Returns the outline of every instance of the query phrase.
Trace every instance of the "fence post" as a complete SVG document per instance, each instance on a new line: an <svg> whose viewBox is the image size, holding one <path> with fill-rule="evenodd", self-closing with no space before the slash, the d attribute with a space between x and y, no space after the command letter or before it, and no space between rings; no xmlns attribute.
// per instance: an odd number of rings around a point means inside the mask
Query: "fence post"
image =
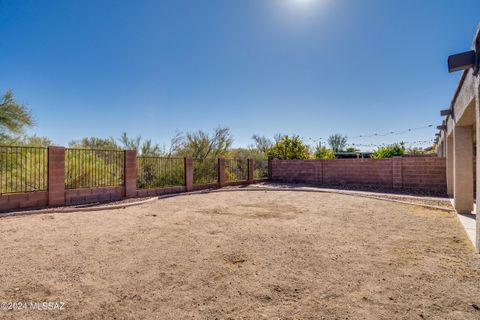
<svg viewBox="0 0 480 320"><path fill-rule="evenodd" d="M392 166L393 178L392 185L394 189L399 189L403 188L403 184L402 161L402 157L393 157L392 160Z"/></svg>
<svg viewBox="0 0 480 320"><path fill-rule="evenodd" d="M185 191L192 191L193 189L193 159L189 157L185 157L184 159L184 163L185 183Z"/></svg>
<svg viewBox="0 0 480 320"><path fill-rule="evenodd" d="M124 150L124 177L125 193L125 197L128 198L136 197L136 150Z"/></svg>
<svg viewBox="0 0 480 320"><path fill-rule="evenodd" d="M48 147L48 202L49 206L61 206L65 204L65 148L61 147L52 147Z"/></svg>
<svg viewBox="0 0 480 320"><path fill-rule="evenodd" d="M224 187L225 185L225 159L223 158L218 158L218 179L219 187Z"/></svg>
<svg viewBox="0 0 480 320"><path fill-rule="evenodd" d="M268 180L272 180L272 166L273 156L268 156ZM323 181L323 177L322 175L322 179Z"/></svg>
<svg viewBox="0 0 480 320"><path fill-rule="evenodd" d="M254 176L253 178L254 170L254 164L253 159L247 159L248 177L248 183L250 184L254 182Z"/></svg>

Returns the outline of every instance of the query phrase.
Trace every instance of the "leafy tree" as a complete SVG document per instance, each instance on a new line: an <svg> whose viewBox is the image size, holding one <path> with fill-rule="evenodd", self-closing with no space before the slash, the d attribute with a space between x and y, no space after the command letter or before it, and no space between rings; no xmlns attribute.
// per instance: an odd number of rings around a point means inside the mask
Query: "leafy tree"
<svg viewBox="0 0 480 320"><path fill-rule="evenodd" d="M397 156L401 156L405 154L405 149L404 142L399 142L401 143L396 143L385 147L381 147L374 151L374 152L371 156L371 158L389 158Z"/></svg>
<svg viewBox="0 0 480 320"><path fill-rule="evenodd" d="M177 148L176 153L180 155L200 159L212 158L224 156L227 154L233 143L233 138L228 127L219 127L214 129L212 134L209 134L201 130L194 132L188 132L185 134L180 136L177 140L178 147Z"/></svg>
<svg viewBox="0 0 480 320"><path fill-rule="evenodd" d="M328 149L324 146L317 145L317 146L314 153L314 157L317 159L323 159L327 160L334 159L335 157L335 153L332 149Z"/></svg>
<svg viewBox="0 0 480 320"><path fill-rule="evenodd" d="M309 158L309 149L307 145L303 143L299 136L295 135L290 138L287 134L273 146L267 150L268 155L273 157L277 159L285 160L289 160L298 159L300 160Z"/></svg>
<svg viewBox="0 0 480 320"><path fill-rule="evenodd" d="M410 147L412 148L408 148L405 152L405 154L412 155L426 155L430 154L435 153L433 150L428 148L424 149L420 147Z"/></svg>
<svg viewBox="0 0 480 320"><path fill-rule="evenodd" d="M96 149L115 150L119 150L120 148L119 146L115 141L113 137L107 138L90 137L86 137L79 140L74 140L69 143L69 147L74 148Z"/></svg>
<svg viewBox="0 0 480 320"><path fill-rule="evenodd" d="M26 148L10 149L6 148L0 155L0 166L5 169L0 171L0 180L6 182L0 186L0 193L17 192L26 192L42 190L46 189L47 185L46 173L47 167L46 152L38 149ZM34 125L33 118L29 109L17 102L14 98L12 91L8 90L4 95L0 103L0 144L4 145L45 147L51 145L51 141L44 137L32 136L28 136L23 133L25 129Z"/></svg>
<svg viewBox="0 0 480 320"><path fill-rule="evenodd" d="M0 135L0 145L11 146L22 146L43 147L47 147L53 144L49 138L35 135L30 136L26 135L13 136L7 135Z"/></svg>
<svg viewBox="0 0 480 320"><path fill-rule="evenodd" d="M21 139L20 143L21 145L37 147L47 147L53 145L52 141L49 138L35 135L31 136L26 136Z"/></svg>
<svg viewBox="0 0 480 320"><path fill-rule="evenodd" d="M124 131L118 140L124 149L129 150L138 150L140 149L141 141L141 136L138 136L134 138L130 138L127 133L127 132Z"/></svg>
<svg viewBox="0 0 480 320"><path fill-rule="evenodd" d="M231 148L225 155L226 158L243 158L248 159L246 158L254 159L258 158L262 159L263 158L263 154L256 149L246 148Z"/></svg>
<svg viewBox="0 0 480 320"><path fill-rule="evenodd" d="M173 137L171 138L170 142L170 146L167 152L166 156L169 157L173 156L173 155L179 151L182 145L183 141L183 136L182 132L176 131Z"/></svg>
<svg viewBox="0 0 480 320"><path fill-rule="evenodd" d="M142 142L142 137L138 136L134 138L130 138L126 132L123 132L120 138L118 139L122 146L126 150L136 150L138 155L147 156L161 156L166 154L158 144L153 143L151 139L143 140Z"/></svg>
<svg viewBox="0 0 480 320"><path fill-rule="evenodd" d="M146 139L148 140L143 141L140 148L140 154L143 156L163 156L166 154L158 144L154 144L151 139Z"/></svg>
<svg viewBox="0 0 480 320"><path fill-rule="evenodd" d="M253 134L252 138L254 141L254 147L258 152L265 153L267 152L269 148L271 148L274 144L274 143L271 139L264 136L254 135Z"/></svg>
<svg viewBox="0 0 480 320"><path fill-rule="evenodd" d="M328 142L332 150L333 148L334 152L339 152L345 148L347 144L347 137L340 134L333 134L328 138Z"/></svg>
<svg viewBox="0 0 480 320"><path fill-rule="evenodd" d="M275 135L274 133L274 139L275 143L276 143L283 139L286 135L280 133L276 133Z"/></svg>
<svg viewBox="0 0 480 320"><path fill-rule="evenodd" d="M3 97L2 101L0 103L0 134L3 136L8 136L12 134L22 134L25 128L33 126L34 122L30 110L23 105L17 102L14 98L13 92L11 90L7 90Z"/></svg>

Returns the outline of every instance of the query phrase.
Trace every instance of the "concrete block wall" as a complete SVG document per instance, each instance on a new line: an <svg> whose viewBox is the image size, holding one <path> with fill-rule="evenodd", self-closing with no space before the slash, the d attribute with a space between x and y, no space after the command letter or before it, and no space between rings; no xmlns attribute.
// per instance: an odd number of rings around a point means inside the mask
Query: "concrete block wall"
<svg viewBox="0 0 480 320"><path fill-rule="evenodd" d="M142 197L157 196L164 195L168 194L181 193L186 191L185 186L175 186L173 187L154 188L144 189L137 189L136 192L136 197Z"/></svg>
<svg viewBox="0 0 480 320"><path fill-rule="evenodd" d="M32 192L28 193L13 194L3 195L0 196L0 211L8 211L24 209L31 208L38 208L47 206L49 202L49 196L48 192Z"/></svg>
<svg viewBox="0 0 480 320"><path fill-rule="evenodd" d="M314 184L333 184L379 186L390 188L429 191L436 193L446 193L446 163L445 158L429 157L405 157L401 158L379 159L345 159L323 160L272 160L271 165L271 177L273 181Z"/></svg>
<svg viewBox="0 0 480 320"><path fill-rule="evenodd" d="M407 157L401 158L402 162L402 187L409 189L432 190L436 192L447 194L446 167L446 159L437 157Z"/></svg>
<svg viewBox="0 0 480 320"><path fill-rule="evenodd" d="M272 181L277 181L297 183L302 183L323 184L323 173L322 175L324 161L312 160L271 160L270 168Z"/></svg>
<svg viewBox="0 0 480 320"><path fill-rule="evenodd" d="M103 202L109 201L120 200L125 197L125 191L126 187L119 186L117 187L109 187L91 188L73 189L65 191L65 201L64 205L82 204L86 203Z"/></svg>
<svg viewBox="0 0 480 320"><path fill-rule="evenodd" d="M393 168L391 159L336 159L338 160L324 161L323 170L323 184L353 184L376 185L388 187L392 187L392 176Z"/></svg>

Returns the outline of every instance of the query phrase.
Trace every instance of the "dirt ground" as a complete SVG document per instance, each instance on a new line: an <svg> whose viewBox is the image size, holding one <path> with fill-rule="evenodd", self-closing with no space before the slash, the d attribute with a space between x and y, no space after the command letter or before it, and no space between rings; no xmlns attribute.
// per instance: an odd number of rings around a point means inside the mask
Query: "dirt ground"
<svg viewBox="0 0 480 320"><path fill-rule="evenodd" d="M0 302L6 309L5 302L65 302L62 310L0 310L1 319L480 319L480 260L453 213L352 196L323 193L258 191L254 192L224 192L183 196L160 200L139 206L99 212L65 213L0 218Z"/></svg>

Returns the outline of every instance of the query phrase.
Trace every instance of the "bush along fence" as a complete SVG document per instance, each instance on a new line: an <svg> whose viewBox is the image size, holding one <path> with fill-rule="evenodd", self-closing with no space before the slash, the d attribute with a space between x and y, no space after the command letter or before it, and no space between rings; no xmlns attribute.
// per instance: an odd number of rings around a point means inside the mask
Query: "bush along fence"
<svg viewBox="0 0 480 320"><path fill-rule="evenodd" d="M92 149L72 149L60 147L24 147L0 146L0 211L46 207L119 200L126 198L152 196L221 187L231 185L248 184L268 179L268 160L210 158L204 159L152 157L137 156L135 151L102 150Z"/></svg>

